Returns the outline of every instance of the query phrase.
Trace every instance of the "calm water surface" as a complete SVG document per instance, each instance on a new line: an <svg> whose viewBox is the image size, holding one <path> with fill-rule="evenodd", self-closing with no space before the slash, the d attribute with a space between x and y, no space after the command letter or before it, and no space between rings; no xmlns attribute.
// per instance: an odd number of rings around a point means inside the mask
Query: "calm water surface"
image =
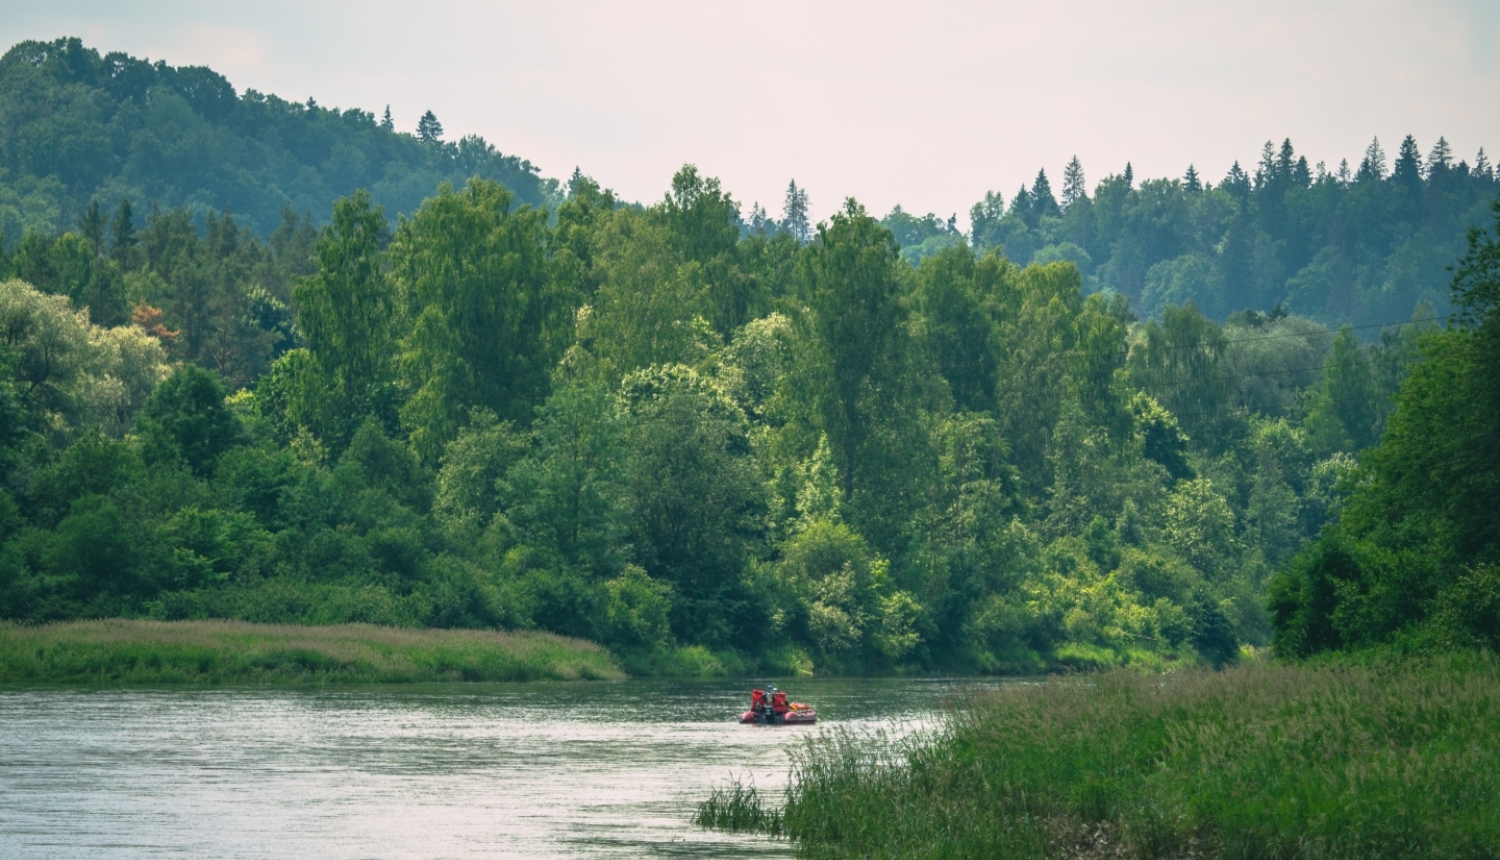
<svg viewBox="0 0 1500 860"><path fill-rule="evenodd" d="M688 820L706 791L732 774L774 791L785 784L789 749L817 728L741 726L732 721L748 700L747 682L631 682L320 690L0 691L0 858L185 857L247 858L696 857L792 856L784 842L698 830ZM822 727L887 728L904 733L930 724L964 684L930 680L796 680L782 684L797 699L818 707Z"/></svg>

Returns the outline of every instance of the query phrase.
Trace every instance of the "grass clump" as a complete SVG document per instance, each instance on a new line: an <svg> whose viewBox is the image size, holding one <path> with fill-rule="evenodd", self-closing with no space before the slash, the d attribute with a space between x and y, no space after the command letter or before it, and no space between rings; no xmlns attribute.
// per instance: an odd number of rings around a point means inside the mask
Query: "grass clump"
<svg viewBox="0 0 1500 860"><path fill-rule="evenodd" d="M463 630L422 630L354 624L321 627L259 624L233 621L155 621L118 619L29 626L0 624L0 684L56 682L126 684L221 683L391 683L613 679L625 677L605 650L589 642L542 633Z"/></svg>
<svg viewBox="0 0 1500 860"><path fill-rule="evenodd" d="M702 824L751 826L790 837L811 857L994 858L1022 857L1247 858L1490 858L1500 856L1500 661L1484 657L1402 664L1297 666L1247 665L1221 673L1193 672L1162 678L1121 671L1010 687L971 702L933 736L893 743L837 732L813 740L797 755L784 805L768 810L754 794L722 788L699 811Z"/></svg>

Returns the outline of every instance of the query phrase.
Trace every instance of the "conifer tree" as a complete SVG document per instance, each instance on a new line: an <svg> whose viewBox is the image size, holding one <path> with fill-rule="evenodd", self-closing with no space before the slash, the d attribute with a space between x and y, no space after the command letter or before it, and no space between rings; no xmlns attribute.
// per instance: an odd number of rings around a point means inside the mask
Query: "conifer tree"
<svg viewBox="0 0 1500 860"><path fill-rule="evenodd" d="M1131 163L1127 161L1123 175L1126 187L1128 189L1133 187L1133 168Z"/></svg>
<svg viewBox="0 0 1500 860"><path fill-rule="evenodd" d="M1018 190L1010 205L1009 214L1014 215L1030 226L1034 225L1035 216L1031 194L1023 183Z"/></svg>
<svg viewBox="0 0 1500 860"><path fill-rule="evenodd" d="M1435 174L1446 173L1452 165L1452 154L1451 147L1441 135L1428 156L1427 167L1429 175Z"/></svg>
<svg viewBox="0 0 1500 860"><path fill-rule="evenodd" d="M112 221L112 240L110 257L117 262L123 263L127 260L136 243L132 212L129 200L125 198L121 202L119 207Z"/></svg>
<svg viewBox="0 0 1500 860"><path fill-rule="evenodd" d="M1299 156L1291 169L1290 179L1295 186L1304 188L1310 185L1312 180L1312 174L1305 156Z"/></svg>
<svg viewBox="0 0 1500 860"><path fill-rule="evenodd" d="M91 200L80 220L79 225L81 234L90 244L96 256L101 253L103 238L103 219L97 199Z"/></svg>
<svg viewBox="0 0 1500 860"><path fill-rule="evenodd" d="M443 128L432 110L427 110L419 121L417 128L417 138L423 142L431 144L439 141L443 134Z"/></svg>
<svg viewBox="0 0 1500 860"><path fill-rule="evenodd" d="M1422 178L1423 166L1418 146L1413 136L1407 135L1402 143L1391 174L1392 181L1400 185L1411 187L1419 186Z"/></svg>
<svg viewBox="0 0 1500 860"><path fill-rule="evenodd" d="M1377 180L1384 179L1386 175L1386 156L1376 136L1367 148L1357 171L1356 178L1360 180L1372 179Z"/></svg>
<svg viewBox="0 0 1500 860"><path fill-rule="evenodd" d="M1283 142L1277 156L1277 168L1278 176L1284 179L1290 177L1295 170L1296 160L1294 149L1288 137Z"/></svg>
<svg viewBox="0 0 1500 860"><path fill-rule="evenodd" d="M1220 186L1242 202L1247 201L1251 188L1250 178L1236 160Z"/></svg>
<svg viewBox="0 0 1500 860"><path fill-rule="evenodd" d="M394 131L395 127L389 103L385 108L385 110L380 125L381 128L387 131Z"/></svg>
<svg viewBox="0 0 1500 860"><path fill-rule="evenodd" d="M1058 205L1052 193L1049 182L1044 169L1039 171L1031 189L1032 209L1036 218L1047 216L1057 217L1060 213Z"/></svg>
<svg viewBox="0 0 1500 860"><path fill-rule="evenodd" d="M1275 181L1278 176L1277 158L1276 149L1271 141L1267 140L1263 145L1260 162L1258 163L1254 178L1256 189L1262 188Z"/></svg>
<svg viewBox="0 0 1500 860"><path fill-rule="evenodd" d="M1062 208L1066 209L1079 200L1087 197L1086 182L1083 169L1076 153L1065 168L1062 192Z"/></svg>
<svg viewBox="0 0 1500 860"><path fill-rule="evenodd" d="M1490 162L1482 146L1478 152L1475 163L1471 171L1471 174L1484 179L1493 179L1494 175Z"/></svg>
<svg viewBox="0 0 1500 860"><path fill-rule="evenodd" d="M811 227L808 214L808 196L806 190L798 187L793 179L789 184L785 197L781 225L782 229L799 242L805 243L811 239Z"/></svg>
<svg viewBox="0 0 1500 860"><path fill-rule="evenodd" d="M1193 193L1197 193L1203 190L1201 180L1193 164L1190 164L1184 176L1184 186L1186 190Z"/></svg>

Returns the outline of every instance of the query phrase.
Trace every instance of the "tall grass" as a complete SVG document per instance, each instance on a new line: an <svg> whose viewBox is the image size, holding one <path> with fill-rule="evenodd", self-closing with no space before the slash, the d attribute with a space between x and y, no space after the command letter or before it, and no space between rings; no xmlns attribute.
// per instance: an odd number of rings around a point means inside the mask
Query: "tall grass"
<svg viewBox="0 0 1500 860"><path fill-rule="evenodd" d="M826 734L799 752L782 809L735 809L735 785L720 790L699 810L702 823L723 826L723 812L799 841L809 857L996 858L1017 857L1500 858L1500 661L1487 657L1388 666L1245 666L1225 672L1153 677L1121 672L1010 687L972 702L934 736L893 746L852 734ZM739 806L761 804L740 790Z"/></svg>
<svg viewBox="0 0 1500 860"><path fill-rule="evenodd" d="M592 643L541 633L391 628L359 624L318 627L258 624L230 621L181 621L103 620L31 626L0 624L0 683L56 682L126 684L195 683L385 683L624 678L607 652Z"/></svg>

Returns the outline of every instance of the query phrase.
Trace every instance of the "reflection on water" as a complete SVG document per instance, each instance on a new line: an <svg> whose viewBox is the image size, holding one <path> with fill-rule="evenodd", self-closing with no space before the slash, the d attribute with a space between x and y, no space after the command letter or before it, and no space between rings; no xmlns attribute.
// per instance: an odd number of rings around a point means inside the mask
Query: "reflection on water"
<svg viewBox="0 0 1500 860"><path fill-rule="evenodd" d="M70 691L53 689L0 691L0 856L7 857L723 857L792 856L786 845L758 837L701 831L688 823L696 804L714 784L733 774L773 790L784 785L790 747L817 728L741 726L733 721L748 699L747 682L630 682L321 690ZM937 708L962 688L957 683L927 680L794 680L779 684L818 709L823 726L886 727L902 732L931 723Z"/></svg>

